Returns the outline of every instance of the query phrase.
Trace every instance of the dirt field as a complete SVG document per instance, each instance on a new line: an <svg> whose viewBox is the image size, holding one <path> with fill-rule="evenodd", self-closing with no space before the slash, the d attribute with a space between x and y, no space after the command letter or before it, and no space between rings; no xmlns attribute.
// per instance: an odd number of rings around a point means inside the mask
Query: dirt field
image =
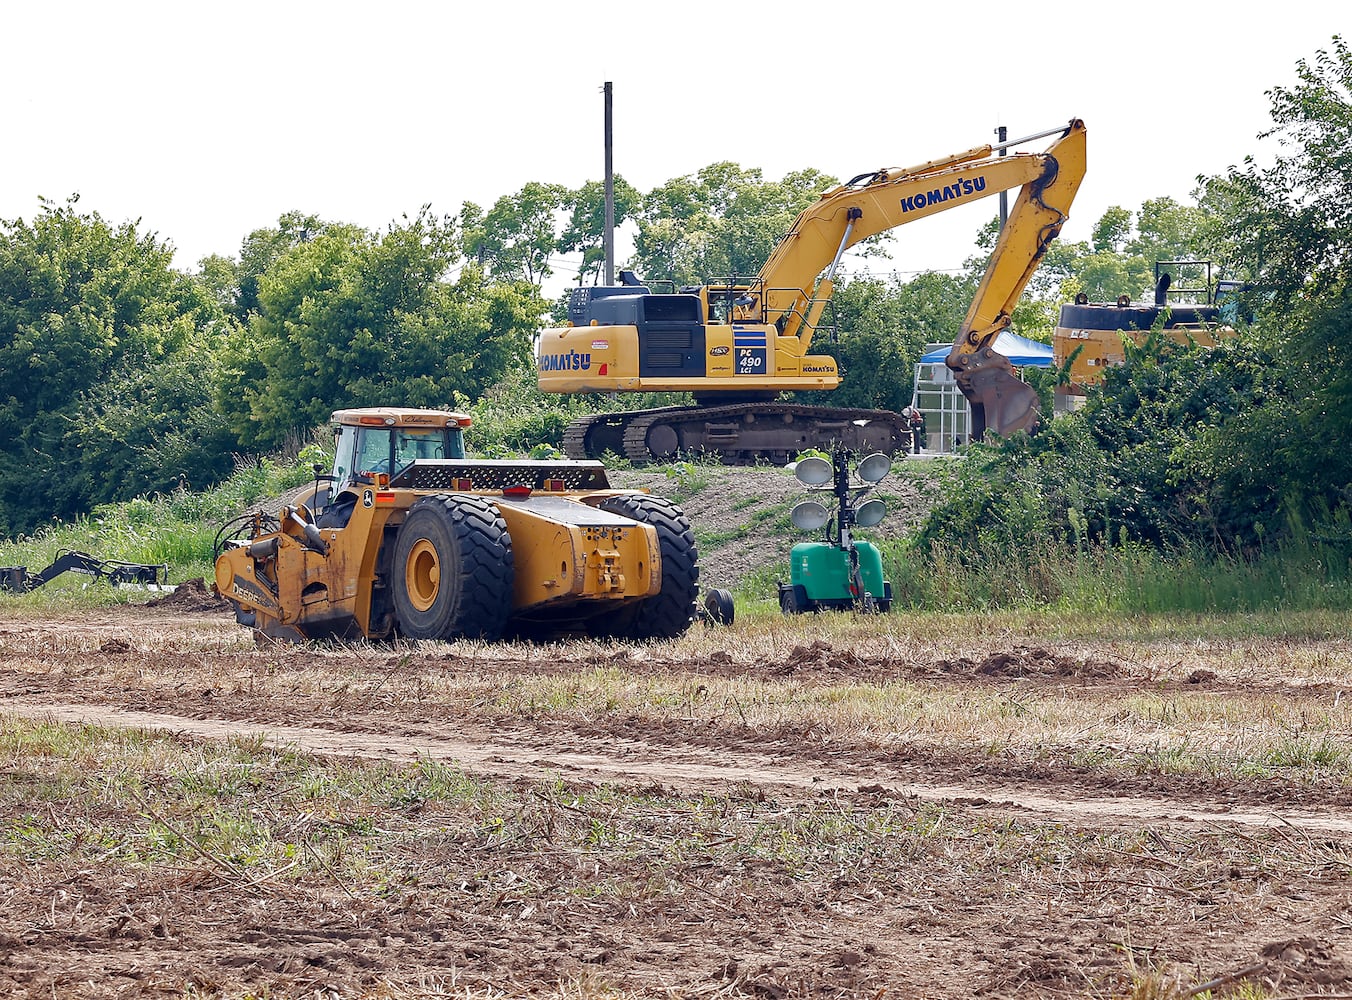
<svg viewBox="0 0 1352 1000"><path fill-rule="evenodd" d="M163 602L33 622L11 607L0 620L0 992L31 997L226 996L1060 997L1347 994L1352 967L1352 798L1348 752L1352 643L1340 636L1296 641L1042 642L1015 629L953 638L940 627L868 622L827 631L814 619L752 622L658 646L257 648L205 595L186 590ZM294 777L256 776L191 801L158 755L203 754L228 742ZM160 734L133 768L106 743L63 776L47 723L124 727ZM439 781L471 780L474 808L446 793L363 798L322 788L341 774L425 775L439 761ZM299 851L289 861L216 849L211 818L188 802L219 802ZM169 831L177 848L157 856L144 841Z"/></svg>

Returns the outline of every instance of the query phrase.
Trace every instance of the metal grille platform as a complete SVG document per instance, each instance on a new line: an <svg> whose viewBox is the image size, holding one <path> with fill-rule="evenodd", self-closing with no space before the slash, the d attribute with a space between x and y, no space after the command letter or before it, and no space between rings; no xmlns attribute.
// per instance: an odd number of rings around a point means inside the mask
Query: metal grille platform
<svg viewBox="0 0 1352 1000"><path fill-rule="evenodd" d="M604 490L610 488L604 467L600 462L560 460L555 461L435 459L417 461L399 470L391 479L389 485L390 489L409 489L418 491L485 492L499 491L512 487L527 487L533 490L544 489L548 481L561 482L565 490L576 491Z"/></svg>

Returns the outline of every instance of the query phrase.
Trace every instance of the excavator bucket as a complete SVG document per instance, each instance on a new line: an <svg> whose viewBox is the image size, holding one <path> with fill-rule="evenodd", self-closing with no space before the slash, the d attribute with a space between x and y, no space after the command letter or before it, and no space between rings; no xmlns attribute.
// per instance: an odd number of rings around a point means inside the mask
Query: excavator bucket
<svg viewBox="0 0 1352 1000"><path fill-rule="evenodd" d="M1040 403L1037 392L1017 377L1009 360L988 346L976 354L963 357L963 370L955 374L956 382L969 403L972 419L970 434L971 440L982 440L988 429L1004 437L1020 430L1032 431L1037 425Z"/></svg>

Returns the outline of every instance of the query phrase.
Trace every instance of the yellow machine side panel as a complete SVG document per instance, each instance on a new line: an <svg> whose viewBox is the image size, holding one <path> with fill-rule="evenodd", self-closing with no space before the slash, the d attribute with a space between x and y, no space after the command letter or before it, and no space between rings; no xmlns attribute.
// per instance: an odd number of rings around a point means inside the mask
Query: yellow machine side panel
<svg viewBox="0 0 1352 1000"><path fill-rule="evenodd" d="M707 325L706 330L706 367L707 375L712 378L731 378L735 372L735 361L733 327L726 325Z"/></svg>
<svg viewBox="0 0 1352 1000"><path fill-rule="evenodd" d="M553 328L542 331L537 357L538 383L543 391L565 393L577 392L634 390L640 388L638 330L632 326L588 326Z"/></svg>
<svg viewBox="0 0 1352 1000"><path fill-rule="evenodd" d="M1139 346L1149 335L1149 331L1136 331L1081 329L1056 327L1053 334L1053 362L1058 367L1063 366L1077 349L1081 351L1070 366L1069 381L1074 386L1091 386L1101 381L1107 368L1125 363L1124 335ZM1162 333L1168 340L1184 345L1190 341L1204 347L1214 347L1227 333L1234 334L1227 328L1180 325L1163 329Z"/></svg>
<svg viewBox="0 0 1352 1000"><path fill-rule="evenodd" d="M509 530L515 567L513 605L518 611L547 603L592 599L614 599L652 596L661 589L660 551L654 527L618 518L576 503L539 496L522 501L499 500L499 508Z"/></svg>
<svg viewBox="0 0 1352 1000"><path fill-rule="evenodd" d="M1125 358L1121 332L1116 330L1079 330L1057 327L1053 336L1053 359L1056 366L1061 367L1076 350L1081 351L1071 365L1069 379L1072 384L1079 385L1094 384L1101 380L1106 366L1122 364Z"/></svg>
<svg viewBox="0 0 1352 1000"><path fill-rule="evenodd" d="M807 345L802 338L776 336L773 326L745 325L708 325L706 329L705 372L700 376L640 377L638 332L635 327L601 326L555 328L543 331L537 358L539 387L544 391L558 393L637 391L683 391L706 390L788 391L836 388L841 383L835 360L827 355L804 355Z"/></svg>

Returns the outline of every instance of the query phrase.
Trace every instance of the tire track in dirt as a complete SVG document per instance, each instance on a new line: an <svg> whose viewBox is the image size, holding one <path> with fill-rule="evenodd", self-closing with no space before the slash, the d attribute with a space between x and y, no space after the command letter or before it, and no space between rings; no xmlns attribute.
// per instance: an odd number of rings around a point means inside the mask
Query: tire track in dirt
<svg viewBox="0 0 1352 1000"><path fill-rule="evenodd" d="M671 748L635 740L608 740L594 751L555 749L523 743L459 739L447 736L352 733L323 728L189 717L92 705L40 701L21 698L7 700L0 714L40 721L166 731L214 741L246 737L319 755L405 762L424 757L448 762L480 776L538 780L561 778L586 783L657 784L685 791L707 791L712 785L745 786L776 790L778 794L813 797L885 789L897 795L929 802L960 802L964 807L997 812L1024 811L1040 821L1105 824L1200 824L1292 829L1308 834L1352 834L1352 816L1340 812L1192 806L1177 799L1138 796L1096 797L1079 794L1062 797L986 783L928 784L902 778L882 767L835 768L795 765L767 755L741 751Z"/></svg>

